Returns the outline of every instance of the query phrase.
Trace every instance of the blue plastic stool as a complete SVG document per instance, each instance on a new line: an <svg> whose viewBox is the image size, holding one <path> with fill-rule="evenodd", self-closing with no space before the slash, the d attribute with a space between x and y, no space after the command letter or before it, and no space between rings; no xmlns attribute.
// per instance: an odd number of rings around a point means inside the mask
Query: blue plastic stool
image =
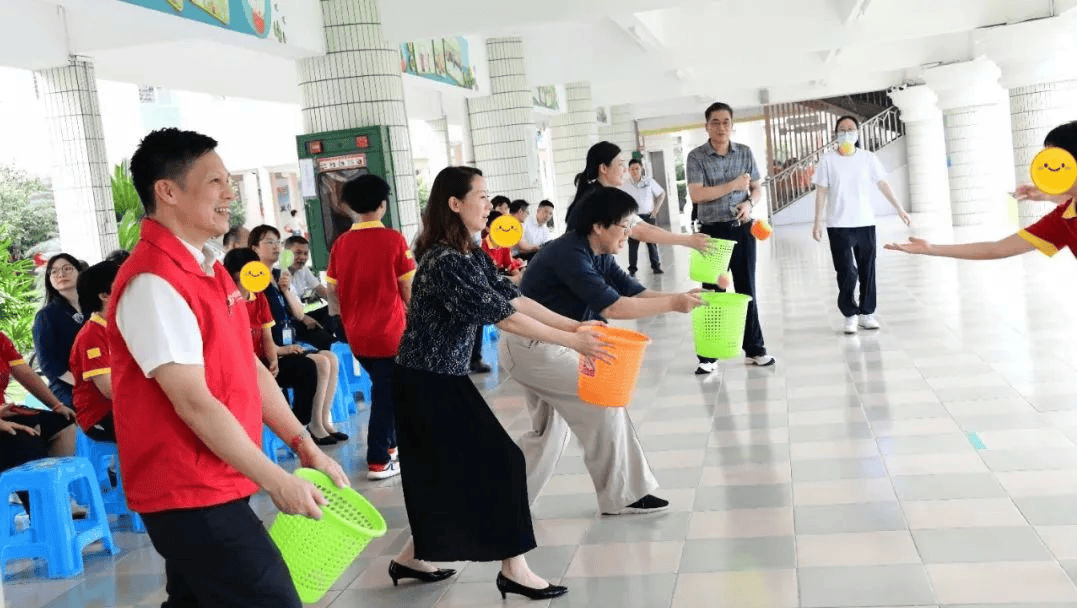
<svg viewBox="0 0 1077 608"><path fill-rule="evenodd" d="M355 400L355 393L362 393L364 402L369 403L371 398L371 382L369 376L354 357L348 345L338 342L332 345L332 351L337 355L339 366L339 376L338 385L345 385L347 394L351 396L347 403L347 410L350 415L359 412Z"/></svg>
<svg viewBox="0 0 1077 608"><path fill-rule="evenodd" d="M354 405L354 398L350 397L351 393L348 392L342 384L338 382L331 407L331 417L334 424L342 423L348 419L349 414L348 401Z"/></svg>
<svg viewBox="0 0 1077 608"><path fill-rule="evenodd" d="M283 460L291 456L291 449L267 426L263 424L262 443L262 451L273 463L278 464ZM286 452L286 456L282 457L278 451L283 448Z"/></svg>
<svg viewBox="0 0 1077 608"><path fill-rule="evenodd" d="M119 467L119 457L118 448L115 443L95 441L84 434L81 428L76 427L76 455L89 459L102 491L102 497L106 514L129 518L131 531L146 532L140 515L130 510L127 504ZM76 498L81 502L86 502L85 491L75 491ZM115 471L115 485L109 472L110 467Z"/></svg>
<svg viewBox="0 0 1077 608"><path fill-rule="evenodd" d="M107 516L93 467L87 459L76 457L39 459L0 473L0 496L8 496L15 491L28 491L30 495L30 527L19 534L11 534L10 525L0 526L0 568L12 559L43 558L47 561L48 578L66 578L80 574L83 570L82 548L100 539L106 551L113 555L118 552L109 529ZM71 516L69 498L70 486L75 483L85 485L90 498L88 516L83 520L74 520Z"/></svg>
<svg viewBox="0 0 1077 608"><path fill-rule="evenodd" d="M484 326L483 337L482 357L490 366L496 370L498 366L499 353L497 344L500 337L500 333L497 327L493 325Z"/></svg>
<svg viewBox="0 0 1077 608"><path fill-rule="evenodd" d="M33 395L28 394L24 399L24 406L35 409L39 409L45 411L51 411L50 408Z"/></svg>

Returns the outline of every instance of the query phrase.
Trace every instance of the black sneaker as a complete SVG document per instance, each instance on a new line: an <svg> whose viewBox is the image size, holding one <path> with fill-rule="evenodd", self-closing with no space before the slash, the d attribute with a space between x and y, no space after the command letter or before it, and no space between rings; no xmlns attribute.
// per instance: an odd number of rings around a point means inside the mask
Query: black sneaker
<svg viewBox="0 0 1077 608"><path fill-rule="evenodd" d="M470 373L488 373L492 371L491 367L480 359L471 362L470 367Z"/></svg>
<svg viewBox="0 0 1077 608"><path fill-rule="evenodd" d="M626 507L620 511L615 513L607 513L607 515L638 514L655 513L665 511L669 509L669 502L665 500L649 494Z"/></svg>
<svg viewBox="0 0 1077 608"><path fill-rule="evenodd" d="M657 268L653 268L652 270L652 274L655 275L659 275L664 274L664 271L659 267Z"/></svg>

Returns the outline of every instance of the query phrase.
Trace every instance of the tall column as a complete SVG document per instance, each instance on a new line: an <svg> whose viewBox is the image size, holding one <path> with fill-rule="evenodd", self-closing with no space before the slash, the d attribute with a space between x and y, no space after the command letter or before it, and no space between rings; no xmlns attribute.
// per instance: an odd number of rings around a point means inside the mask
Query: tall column
<svg viewBox="0 0 1077 608"><path fill-rule="evenodd" d="M491 96L467 100L475 165L484 172L489 193L536 202L540 199L537 152L535 143L537 131L533 115L532 93L528 87L524 65L523 42L521 38L493 38L487 40L487 55L490 74Z"/></svg>
<svg viewBox="0 0 1077 608"><path fill-rule="evenodd" d="M910 212L935 214L951 220L951 206L947 167L946 147L942 114L936 105L937 97L928 86L914 86L903 89L890 91L889 95L894 104L899 108L906 131L905 138L907 150Z"/></svg>
<svg viewBox="0 0 1077 608"><path fill-rule="evenodd" d="M575 175L584 170L588 150L597 140L597 128L590 84L586 82L578 82L566 84L566 112L554 118L552 122L552 142L554 158L554 168L557 184L557 207L566 209L575 196L576 188L574 181Z"/></svg>
<svg viewBox="0 0 1077 608"><path fill-rule="evenodd" d="M46 69L35 72L36 83L46 111L46 120L53 153L52 183L62 249L93 264L118 247L116 220L98 100L93 63L83 58L71 57L67 66Z"/></svg>
<svg viewBox="0 0 1077 608"><path fill-rule="evenodd" d="M1012 160L1009 141L1008 114L1005 110L1005 93L998 83L1001 70L990 60L981 58L970 61L927 69L924 74L927 85L937 93L942 112L948 158L951 207L954 226L969 226L1002 222L1006 215L1006 191L1011 186L1010 179Z"/></svg>
<svg viewBox="0 0 1077 608"><path fill-rule="evenodd" d="M620 147L625 155L626 159L630 157L632 152L638 151L638 145L635 116L631 104L613 106L610 110L610 124L608 128L608 137L604 138Z"/></svg>
<svg viewBox="0 0 1077 608"><path fill-rule="evenodd" d="M297 62L304 128L307 133L373 126L387 126L389 134L388 146L392 156L394 174L390 180L396 200L402 233L410 241L418 231L420 221L415 178L404 100L399 48L384 38L378 0L320 0L326 45L326 55L303 59Z"/></svg>
<svg viewBox="0 0 1077 608"><path fill-rule="evenodd" d="M1067 14L1063 16L974 31L973 40L975 52L986 55L999 65L1002 75L1001 84L1009 93L1009 112L1013 149L1013 173L1016 184L1029 183L1029 169L1032 159L1043 147L1044 137L1052 128L1073 119L1073 108L1077 106L1077 82L1074 78L1071 59L1077 50L1072 34L1077 24L1077 14ZM1021 226L1026 226L1048 212L1054 205L1029 201L1018 204L1018 218ZM1034 47L1029 46L1029 41L1037 41Z"/></svg>

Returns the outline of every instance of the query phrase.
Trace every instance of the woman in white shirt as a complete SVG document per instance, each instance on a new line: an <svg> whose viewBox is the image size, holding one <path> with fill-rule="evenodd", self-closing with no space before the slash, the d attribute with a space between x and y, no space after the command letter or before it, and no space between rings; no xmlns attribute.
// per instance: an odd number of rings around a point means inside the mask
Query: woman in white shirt
<svg viewBox="0 0 1077 608"><path fill-rule="evenodd" d="M838 307L845 318L844 333L855 334L859 328L878 329L880 323L875 319L876 297L875 268L876 247L875 218L871 200L873 188L877 187L896 210L905 224L910 225L910 218L896 198L886 178L886 172L874 153L861 149L858 139L859 122L853 116L842 116L835 125L835 136L839 143L838 149L827 153L820 159L812 180L816 187L816 205L813 236L818 242L822 240L823 212L825 208L827 232L839 288ZM859 303L854 293L858 279L860 284Z"/></svg>

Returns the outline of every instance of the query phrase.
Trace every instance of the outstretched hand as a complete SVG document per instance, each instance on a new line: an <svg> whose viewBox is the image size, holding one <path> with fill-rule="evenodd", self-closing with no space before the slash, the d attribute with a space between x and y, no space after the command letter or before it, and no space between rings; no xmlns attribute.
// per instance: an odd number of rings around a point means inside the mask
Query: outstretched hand
<svg viewBox="0 0 1077 608"><path fill-rule="evenodd" d="M611 363L616 359L608 349L612 344L604 339L599 333L588 329L588 326L580 326L575 333L574 344L572 348L589 360L600 360L606 363Z"/></svg>
<svg viewBox="0 0 1077 608"><path fill-rule="evenodd" d="M899 251L912 254L927 254L931 253L932 245L924 239L914 237L910 237L908 242L904 243L889 243L883 246L885 249Z"/></svg>

